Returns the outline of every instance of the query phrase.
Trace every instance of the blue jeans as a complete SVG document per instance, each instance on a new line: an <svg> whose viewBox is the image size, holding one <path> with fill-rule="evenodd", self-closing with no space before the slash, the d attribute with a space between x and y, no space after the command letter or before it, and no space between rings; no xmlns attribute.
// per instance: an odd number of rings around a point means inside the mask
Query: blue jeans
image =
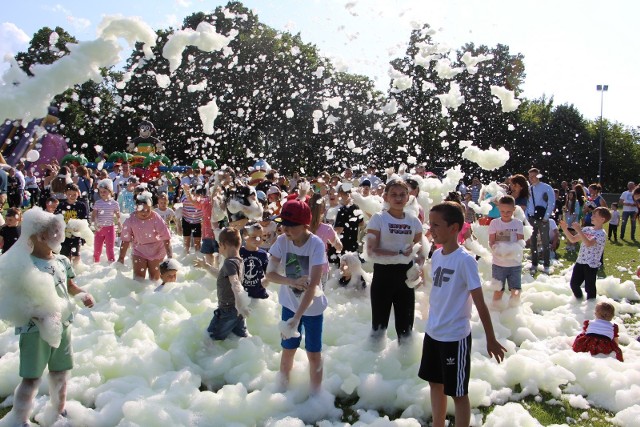
<svg viewBox="0 0 640 427"><path fill-rule="evenodd" d="M508 284L509 291L514 289L519 290L521 289L521 282L522 266L505 267L492 264L492 278L500 282L501 282L503 292L505 289L505 283Z"/></svg>
<svg viewBox="0 0 640 427"><path fill-rule="evenodd" d="M636 212L627 211L623 211L622 214L622 221L621 225L620 238L624 239L626 225L628 220L631 219L631 239L635 239L635 235L636 223L635 218Z"/></svg>
<svg viewBox="0 0 640 427"><path fill-rule="evenodd" d="M214 340L225 340L231 332L240 337L244 337L248 336L244 317L240 316L234 306L233 308L223 309L217 308L207 330L210 336Z"/></svg>

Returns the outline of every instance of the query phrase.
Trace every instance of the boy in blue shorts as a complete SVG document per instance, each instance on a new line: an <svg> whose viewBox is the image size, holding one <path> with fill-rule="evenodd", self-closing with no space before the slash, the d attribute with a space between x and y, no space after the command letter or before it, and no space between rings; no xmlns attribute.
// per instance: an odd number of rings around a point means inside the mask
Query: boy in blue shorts
<svg viewBox="0 0 640 427"><path fill-rule="evenodd" d="M316 297L316 288L320 286L323 267L327 262L325 246L321 239L309 231L312 214L306 202L299 200L290 200L283 205L281 213L275 221L281 224L283 232L276 240L270 250L271 257L267 269L267 279L273 283L281 284L279 291L279 301L282 306L282 321L286 323L286 330L281 332L283 337L281 344L283 349L280 366L281 385L287 388L295 354L301 342L300 334L304 328L306 352L309 362L311 393L316 394L320 392L322 382L323 370L321 354L322 340L323 312L328 304L325 294Z"/></svg>
<svg viewBox="0 0 640 427"><path fill-rule="evenodd" d="M469 426L471 411L468 393L468 386L470 373L471 335L470 318L473 304L475 304L486 335L488 355L495 357L498 362L502 361L506 350L495 338L489 311L484 301L476 259L458 245L457 236L464 223L464 212L459 204L452 202L444 202L433 207L429 214L430 231L435 243L443 246L432 255L433 285L430 296L430 308L425 333L419 377L429 382L434 427L444 427L447 403L447 396L452 396L455 407L455 426Z"/></svg>
<svg viewBox="0 0 640 427"><path fill-rule="evenodd" d="M53 250L59 251L63 233L57 233L59 219L52 214L43 211L35 207L32 211L25 214L25 232L30 232L29 239L33 246L30 256L35 268L51 275L51 283L59 297L68 301L60 313L63 324L62 337L59 345L56 349L43 339L36 324L37 319L31 319L27 324L16 328L16 334L20 334L20 359L19 374L22 380L15 391L12 413L19 425L30 425L29 420L33 406L33 401L37 393L40 380L45 368L49 368L49 384L51 404L58 415L65 416L67 372L73 368L71 338L69 326L73 320L73 303L70 297L82 294L78 297L86 307L93 307L94 298L77 286L73 280L75 276L70 260L66 256L54 254Z"/></svg>

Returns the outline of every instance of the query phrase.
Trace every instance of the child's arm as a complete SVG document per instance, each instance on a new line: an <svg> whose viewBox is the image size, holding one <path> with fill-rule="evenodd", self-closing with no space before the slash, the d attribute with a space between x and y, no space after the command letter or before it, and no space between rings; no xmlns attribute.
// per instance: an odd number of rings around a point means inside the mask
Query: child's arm
<svg viewBox="0 0 640 427"><path fill-rule="evenodd" d="M493 247L496 243L496 233L491 233L493 234L489 234L489 240L490 248L494 248Z"/></svg>
<svg viewBox="0 0 640 427"><path fill-rule="evenodd" d="M305 290L307 286L307 282L309 281L309 276L302 276L296 279L287 277L282 275L278 272L278 267L280 263L280 259L272 255L269 260L266 273L266 278L269 282L282 284L290 286L300 290Z"/></svg>
<svg viewBox="0 0 640 427"><path fill-rule="evenodd" d="M342 252L343 248L342 242L341 241L338 235L334 229L334 234L332 239L328 241L330 245L334 247L337 252Z"/></svg>
<svg viewBox="0 0 640 427"><path fill-rule="evenodd" d="M167 253L167 258L173 258L173 256L171 244L170 240L164 240L163 242L165 247L166 255Z"/></svg>
<svg viewBox="0 0 640 427"><path fill-rule="evenodd" d="M193 264L196 267L204 269L209 272L209 273L215 277L218 277L219 273L219 269L214 267L213 266L208 264L204 259L199 259L197 257Z"/></svg>
<svg viewBox="0 0 640 427"><path fill-rule="evenodd" d="M303 315L312 303L315 296L316 288L319 286L322 274L323 265L315 265L311 267L309 282L304 292L300 301L300 304L291 322L293 323L294 329L296 329Z"/></svg>
<svg viewBox="0 0 640 427"><path fill-rule="evenodd" d="M561 220L559 224L563 231L567 240L568 240L572 243L577 243L581 241L579 234L573 235L568 229L568 225L565 220ZM575 223L574 224L574 230L576 230L576 224L579 229L579 224Z"/></svg>
<svg viewBox="0 0 640 427"><path fill-rule="evenodd" d="M238 314L245 318L249 316L251 311L249 304L250 300L241 283L238 275L231 275L233 276L228 276L235 299L235 306Z"/></svg>
<svg viewBox="0 0 640 427"><path fill-rule="evenodd" d="M75 296L83 293L85 294L81 299L84 305L89 308L93 307L95 301L92 295L78 287L70 277L67 281L67 287L69 294Z"/></svg>
<svg viewBox="0 0 640 427"><path fill-rule="evenodd" d="M483 297L482 288L476 288L470 292L472 299L477 310L486 335L487 343L487 351L490 357L493 356L500 363L504 358L504 354L507 350L498 342L495 336L490 314Z"/></svg>
<svg viewBox="0 0 640 427"><path fill-rule="evenodd" d="M130 244L130 242L128 241L124 241L124 239L121 243L118 261L119 263L124 264L124 260L128 249Z"/></svg>
<svg viewBox="0 0 640 427"><path fill-rule="evenodd" d="M582 241L588 248L597 244L596 239L595 237L590 237L584 234L582 230L582 229L578 223L574 223L574 229L577 233L576 237L578 238L578 241Z"/></svg>

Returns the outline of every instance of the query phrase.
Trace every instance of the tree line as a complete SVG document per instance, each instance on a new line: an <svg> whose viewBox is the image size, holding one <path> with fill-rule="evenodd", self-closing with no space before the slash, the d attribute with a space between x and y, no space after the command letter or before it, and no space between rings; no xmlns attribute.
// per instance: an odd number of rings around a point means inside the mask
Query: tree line
<svg viewBox="0 0 640 427"><path fill-rule="evenodd" d="M492 47L468 43L448 55L452 68L464 71L443 77L436 61L419 60L427 47L438 46L428 25L412 31L405 55L390 61L394 71L406 83L402 86L392 81L386 93L379 91L369 77L339 71L314 45L303 41L299 34L278 31L260 22L259 17L239 2L232 1L210 13L198 12L185 18L181 29L195 29L202 21L213 25L218 33L226 35L236 29L237 35L222 51L204 52L191 45L184 50L182 65L171 74L161 50L176 29L157 29L158 41L151 59L145 57L139 44L130 55L124 69L103 69L103 82L89 81L55 97L51 104L60 108L60 133L67 137L72 151L93 159L96 144L108 152L125 150L127 138L137 136L137 123L144 118L154 122L160 139L166 142L167 156L177 164L190 164L197 157L244 170L260 157L286 174L298 171L311 176L324 170L336 173L346 167L383 167L423 163L437 174L459 163L469 175L479 174L483 179L497 179L538 166L550 182L580 178L591 183L597 181L600 122L585 119L573 105L555 105L552 98L524 99L516 110L504 113L491 92L491 85L501 86L519 95L525 78L525 57L502 44ZM604 144L602 181L606 191L615 192L625 187L628 180L635 180L640 166L639 130L605 120L602 124ZM66 44L78 41L62 28L43 28L35 33L27 51L16 54L17 61L27 73L34 63L52 63L69 52ZM505 147L511 155L505 167L487 172L461 157L460 141L470 141L481 149ZM197 108L215 99L219 109L213 135L204 134ZM449 92L454 82L465 102L443 115L442 103L435 95ZM473 70L467 69L464 54L487 58ZM158 76L170 75L168 84L158 85Z"/></svg>

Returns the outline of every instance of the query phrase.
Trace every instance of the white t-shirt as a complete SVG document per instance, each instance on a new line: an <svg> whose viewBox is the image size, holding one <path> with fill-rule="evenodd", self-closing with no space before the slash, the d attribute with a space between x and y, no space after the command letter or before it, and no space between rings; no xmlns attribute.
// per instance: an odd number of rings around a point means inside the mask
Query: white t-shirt
<svg viewBox="0 0 640 427"><path fill-rule="evenodd" d="M312 267L318 265L323 266L327 262L325 245L319 237L312 234L303 246L299 247L294 245L292 241L288 239L286 235L280 235L270 249L269 253L280 260L279 270L287 277L295 278L303 276L309 276ZM280 304L285 307L294 312L298 309L303 293L294 289L290 286L282 285L280 287L278 296ZM316 316L322 314L328 304L326 296L324 295L314 297L312 304L308 307L304 314L306 316Z"/></svg>
<svg viewBox="0 0 640 427"><path fill-rule="evenodd" d="M504 222L501 218L495 218L489 225L489 235L495 234L495 243L514 243L518 241L518 235L522 235L524 234L522 221L515 218L508 222ZM512 258L507 258L501 257L495 253L493 255L493 264L504 267L512 267L520 265L522 261L515 260Z"/></svg>
<svg viewBox="0 0 640 427"><path fill-rule="evenodd" d="M438 341L447 342L459 341L467 337L471 331L470 322L472 307L471 291L481 287L481 282L476 261L473 256L460 247L455 251L447 255L442 255L442 249L436 250L432 257L432 267L433 285L430 295L430 308L425 331L429 336Z"/></svg>
<svg viewBox="0 0 640 427"><path fill-rule="evenodd" d="M623 212L636 212L637 210L633 197L633 192L629 191L626 191L621 194L620 199L621 201L622 199L624 203L631 203L635 205L631 206L623 205Z"/></svg>
<svg viewBox="0 0 640 427"><path fill-rule="evenodd" d="M593 268L599 268L601 264L600 260L602 256L607 238L605 231L602 229L596 229L592 227L586 227L581 230L588 238L595 238L596 244L590 247L585 244L581 244L576 262L582 264L586 264Z"/></svg>
<svg viewBox="0 0 640 427"><path fill-rule="evenodd" d="M400 219L393 217L386 211L376 213L372 216L367 226L367 229L375 230L380 232L380 239L379 248L396 252L403 251L412 246L414 238L417 234L422 233L422 225L419 219L412 215L405 213L404 218Z"/></svg>
<svg viewBox="0 0 640 427"><path fill-rule="evenodd" d="M170 208L166 208L163 212L160 208L155 208L154 210L167 224L169 220L176 217L174 210Z"/></svg>

